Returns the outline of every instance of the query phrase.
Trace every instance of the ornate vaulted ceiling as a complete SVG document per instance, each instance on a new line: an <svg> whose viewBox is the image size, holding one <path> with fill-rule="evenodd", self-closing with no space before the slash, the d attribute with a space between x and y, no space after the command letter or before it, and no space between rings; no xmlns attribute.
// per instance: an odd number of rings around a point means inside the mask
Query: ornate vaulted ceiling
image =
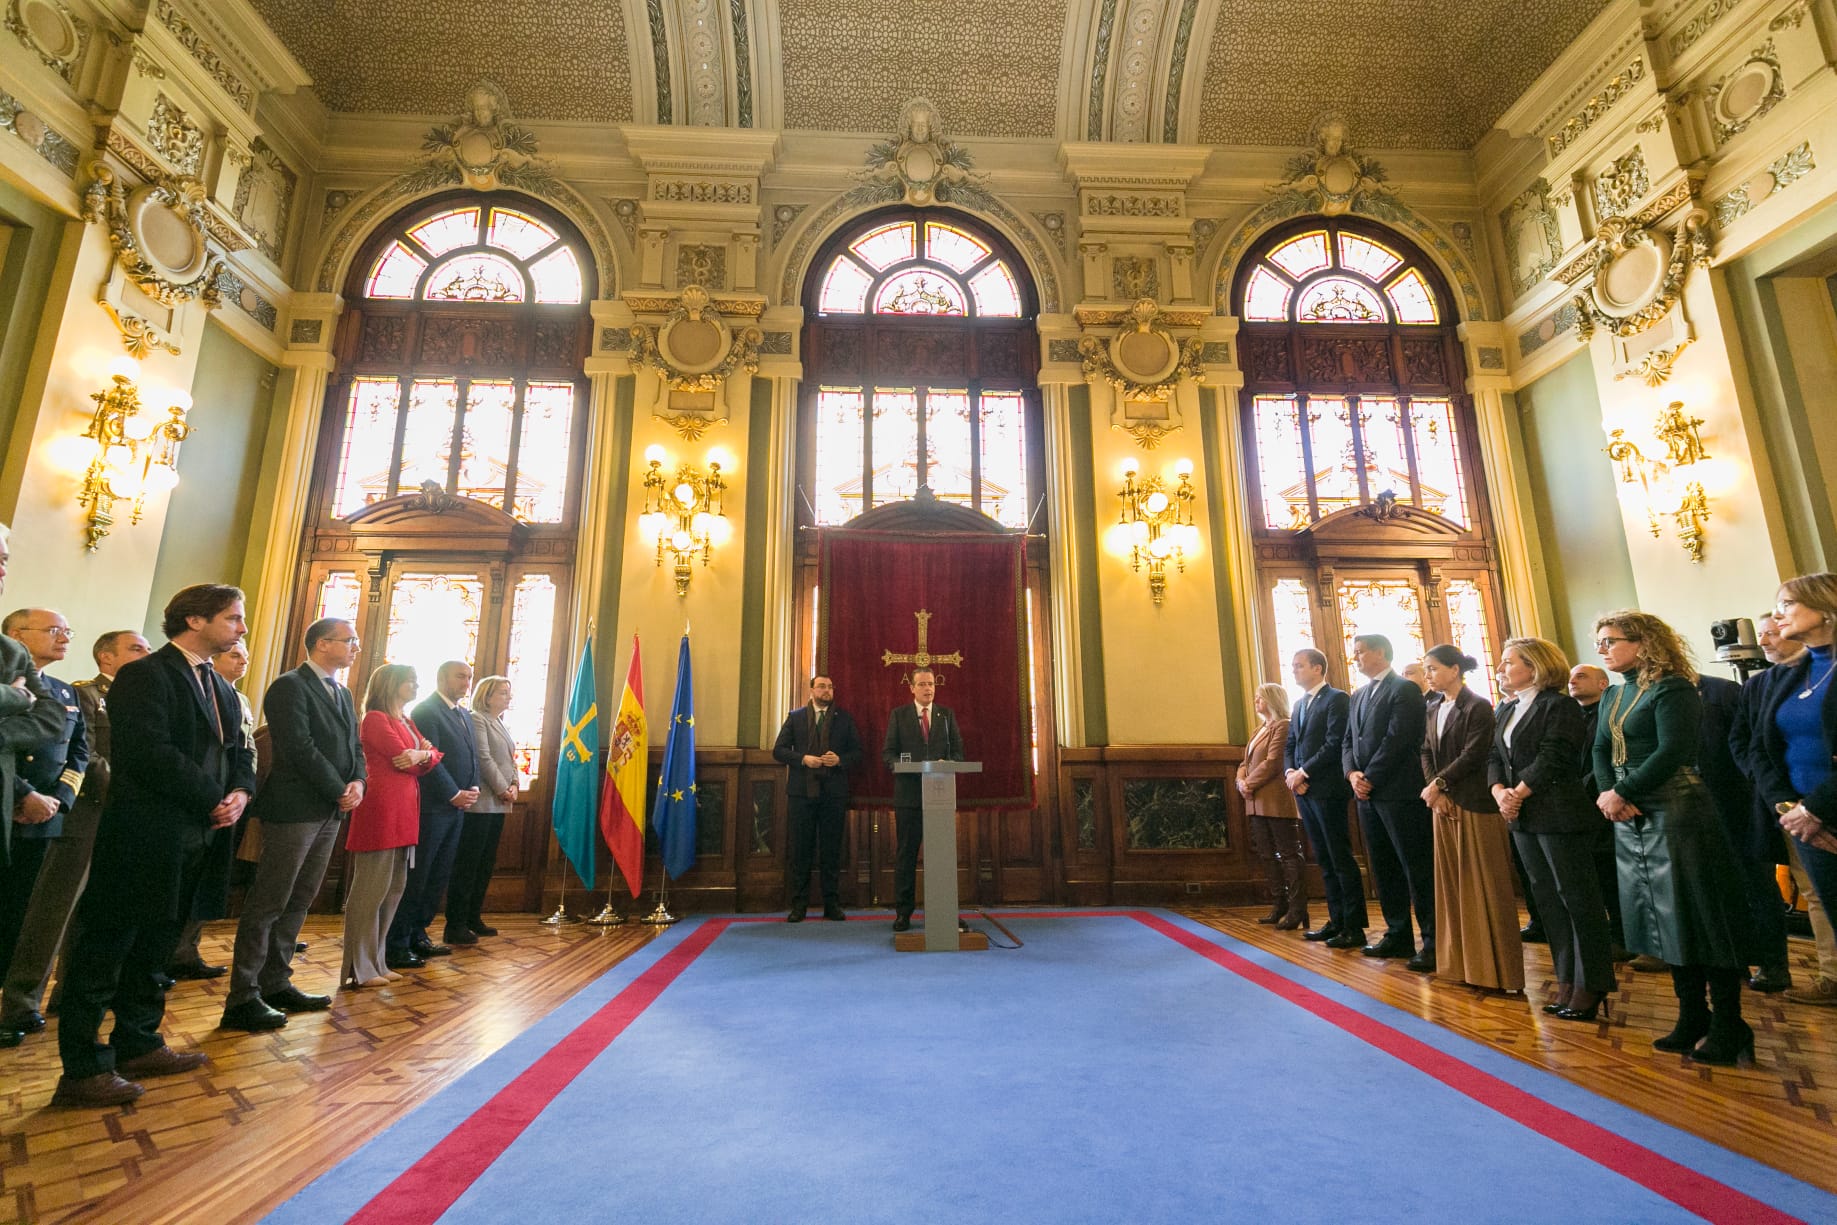
<svg viewBox="0 0 1837 1225"><path fill-rule="evenodd" d="M1344 111L1366 148L1468 149L1602 9L1606 0L992 0L491 0L249 0L312 76L319 98L334 111L446 115L476 77L502 84L519 119L702 124L885 133L909 97L928 96L954 133L1009 137L1295 146L1322 110Z"/></svg>

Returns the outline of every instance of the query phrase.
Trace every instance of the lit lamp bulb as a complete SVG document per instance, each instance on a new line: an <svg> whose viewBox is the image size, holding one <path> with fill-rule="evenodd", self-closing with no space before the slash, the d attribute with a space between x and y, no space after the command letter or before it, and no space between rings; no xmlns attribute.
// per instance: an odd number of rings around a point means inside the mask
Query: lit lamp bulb
<svg viewBox="0 0 1837 1225"><path fill-rule="evenodd" d="M1157 490L1149 495L1143 503L1145 511L1152 516L1158 516L1165 512L1169 505L1169 498L1164 492Z"/></svg>
<svg viewBox="0 0 1837 1225"><path fill-rule="evenodd" d="M1176 475L1182 478L1189 478L1192 474L1194 470L1194 464L1190 459L1182 458L1175 464L1175 471Z"/></svg>
<svg viewBox="0 0 1837 1225"><path fill-rule="evenodd" d="M1144 545L1148 542L1150 529L1148 523L1144 520L1137 520L1130 525L1130 531L1133 541L1137 545Z"/></svg>
<svg viewBox="0 0 1837 1225"><path fill-rule="evenodd" d="M1158 559L1164 559L1173 553L1174 546L1170 538L1166 536L1159 536L1148 545L1148 551L1150 555Z"/></svg>
<svg viewBox="0 0 1837 1225"><path fill-rule="evenodd" d="M696 500L695 490L688 482L680 482L672 490L672 498L685 509L692 507Z"/></svg>
<svg viewBox="0 0 1837 1225"><path fill-rule="evenodd" d="M1125 478L1132 478L1137 475L1139 468L1138 461L1132 456L1125 459L1122 465L1122 473Z"/></svg>
<svg viewBox="0 0 1837 1225"><path fill-rule="evenodd" d="M647 462L661 464L667 462L667 453L661 445L653 444L645 450L644 457Z"/></svg>
<svg viewBox="0 0 1837 1225"><path fill-rule="evenodd" d="M130 355L122 355L115 358L108 363L107 372L111 378L131 382L137 382L140 374L140 363Z"/></svg>
<svg viewBox="0 0 1837 1225"><path fill-rule="evenodd" d="M679 553L687 552L693 549L695 543L689 532L679 529L670 535L670 546Z"/></svg>
<svg viewBox="0 0 1837 1225"><path fill-rule="evenodd" d="M712 517L705 512L697 512L691 519L691 531L697 537L706 538L709 532Z"/></svg>

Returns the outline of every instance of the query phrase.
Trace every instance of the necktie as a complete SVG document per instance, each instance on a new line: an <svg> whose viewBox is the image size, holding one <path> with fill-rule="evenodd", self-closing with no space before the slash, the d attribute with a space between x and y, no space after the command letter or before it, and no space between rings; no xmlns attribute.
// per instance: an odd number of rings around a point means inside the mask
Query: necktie
<svg viewBox="0 0 1837 1225"><path fill-rule="evenodd" d="M1311 695L1304 695L1296 704L1292 717L1294 726L1298 734L1305 728L1305 717L1310 701Z"/></svg>
<svg viewBox="0 0 1837 1225"><path fill-rule="evenodd" d="M196 667L196 672L213 728L219 740L223 740L223 728L212 682L212 669L208 663L199 663Z"/></svg>
<svg viewBox="0 0 1837 1225"><path fill-rule="evenodd" d="M929 740L931 733L931 722L929 712L929 708L925 707L920 709L920 716L922 732L926 740Z"/></svg>

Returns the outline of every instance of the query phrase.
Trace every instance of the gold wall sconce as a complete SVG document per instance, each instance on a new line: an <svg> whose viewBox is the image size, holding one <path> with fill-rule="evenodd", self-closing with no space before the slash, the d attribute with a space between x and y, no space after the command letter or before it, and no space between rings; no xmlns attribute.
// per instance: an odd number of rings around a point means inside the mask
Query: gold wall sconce
<svg viewBox="0 0 1837 1225"><path fill-rule="evenodd" d="M1139 573L1146 565L1152 601L1159 606L1165 595L1168 563L1183 573L1186 557L1197 550L1200 535L1193 521L1193 505L1197 497L1190 480L1193 470L1192 460L1179 459L1172 469L1177 482L1170 491L1163 476L1141 477L1137 459L1130 457L1124 461L1120 516L1116 529L1119 543L1128 549L1133 570Z"/></svg>
<svg viewBox="0 0 1837 1225"><path fill-rule="evenodd" d="M639 528L656 542L657 567L663 567L666 557L671 559L677 595L688 595L694 560L699 553L703 566L709 565L714 547L727 543L732 530L721 506L725 485L721 460L711 453L705 472L686 462L678 466L673 475L664 470L669 458L662 448L654 445L644 453L649 465L642 482L645 493Z"/></svg>
<svg viewBox="0 0 1837 1225"><path fill-rule="evenodd" d="M1687 415L1682 401L1673 401L1660 413L1653 426L1653 437L1665 449L1665 459L1648 458L1621 428L1612 430L1605 451L1615 464L1619 482L1641 486L1650 533L1657 539L1662 533L1661 519L1670 518L1675 525L1677 537L1694 562L1700 563L1704 556L1706 525L1711 515L1709 500L1701 480L1684 480L1679 473L1710 458L1699 433L1704 420Z"/></svg>
<svg viewBox="0 0 1837 1225"><path fill-rule="evenodd" d="M177 462L180 445L193 431L185 419L192 403L188 394L178 391L163 393L169 402L165 421L138 421L142 396L138 385L139 363L127 356L109 363L110 385L90 396L97 407L82 437L94 443L94 452L79 486L78 504L87 511L86 551L94 552L115 523L115 505L121 501L131 502L130 525L140 522L148 494L171 489L178 483Z"/></svg>

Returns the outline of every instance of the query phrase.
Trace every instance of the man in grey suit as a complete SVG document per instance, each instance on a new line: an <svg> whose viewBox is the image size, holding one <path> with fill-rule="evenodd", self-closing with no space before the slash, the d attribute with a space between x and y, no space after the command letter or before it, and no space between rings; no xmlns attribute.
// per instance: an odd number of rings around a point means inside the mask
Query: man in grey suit
<svg viewBox="0 0 1837 1225"><path fill-rule="evenodd" d="M964 760L964 746L955 715L946 708L935 705L936 675L930 668L917 668L911 673L909 685L915 701L896 708L889 718L882 759L889 768L900 761ZM895 876L896 931L909 930L916 901L916 868L923 835L921 784L917 774L894 775L894 803L898 842Z"/></svg>
<svg viewBox="0 0 1837 1225"><path fill-rule="evenodd" d="M1383 938L1361 950L1370 958L1407 958L1411 970L1432 971L1435 967L1435 918L1432 826L1430 812L1420 796L1425 786L1421 760L1427 717L1421 690L1391 669L1392 645L1383 635L1364 634L1353 637L1355 665L1370 682L1352 694L1342 765L1357 801L1369 859L1387 929ZM1416 951L1410 917L1412 903L1422 938L1421 951Z"/></svg>
<svg viewBox="0 0 1837 1225"><path fill-rule="evenodd" d="M304 917L322 882L344 817L362 800L366 770L351 693L336 681L336 673L353 665L360 642L349 622L326 618L312 623L305 635L306 662L276 679L264 695L264 710L269 730L272 767L249 812L262 821L263 846L238 924L231 976L221 1027L256 1032L285 1025L288 1013L327 1009L330 996L306 994L291 984L291 963Z"/></svg>

